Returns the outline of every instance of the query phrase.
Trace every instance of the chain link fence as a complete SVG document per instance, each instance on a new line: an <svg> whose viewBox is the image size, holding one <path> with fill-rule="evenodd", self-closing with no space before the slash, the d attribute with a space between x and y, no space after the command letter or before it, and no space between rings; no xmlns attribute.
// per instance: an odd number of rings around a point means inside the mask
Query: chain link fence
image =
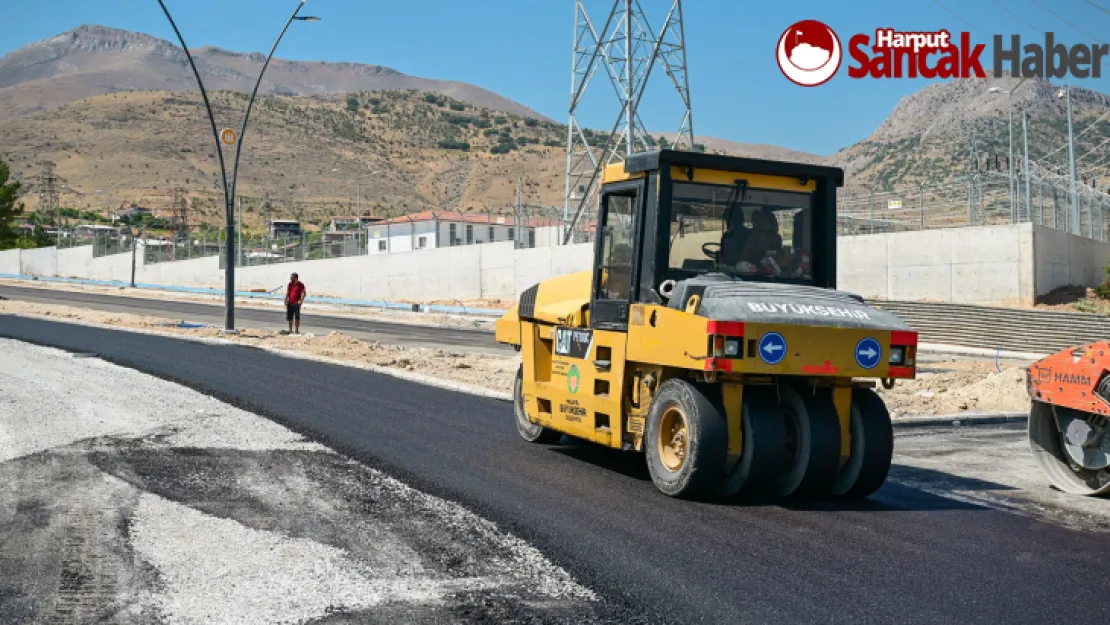
<svg viewBox="0 0 1110 625"><path fill-rule="evenodd" d="M1107 241L1106 214L1110 206L1110 196L1094 188L1078 185L1073 193L1069 179L1031 165L1029 176L1020 171L1012 178L1003 172L983 172L942 182L933 182L885 190L841 190L838 199L838 235L850 235L1029 222L1101 241ZM1078 222L1074 215L1078 211Z"/></svg>
<svg viewBox="0 0 1110 625"><path fill-rule="evenodd" d="M1072 189L1070 178L1031 163L1027 174L1018 170L1012 178L1005 172L987 171L919 184L870 189L844 188L838 193L837 232L840 236L1029 222L1101 241L1110 240L1107 230L1107 212L1110 208L1110 194L1081 184ZM131 252L132 243L137 240L146 265L220 255L223 267L224 236L222 230L197 231L185 236L149 235L123 227L79 225L55 229L47 226L44 231L60 249L91 245L95 257ZM367 228L279 237L257 236L233 237L236 265L245 267L289 262L368 255L371 236ZM560 207L519 203L502 209L477 212L439 211L435 227L427 232L438 232L442 221L499 229L494 241L512 240L517 249L562 245L572 213ZM576 224L569 243L589 243L595 239L596 206L588 203ZM469 239L461 234L452 239L449 235L436 236L428 247L478 244L490 241L486 235ZM390 219L387 228L410 228L417 233L413 215Z"/></svg>

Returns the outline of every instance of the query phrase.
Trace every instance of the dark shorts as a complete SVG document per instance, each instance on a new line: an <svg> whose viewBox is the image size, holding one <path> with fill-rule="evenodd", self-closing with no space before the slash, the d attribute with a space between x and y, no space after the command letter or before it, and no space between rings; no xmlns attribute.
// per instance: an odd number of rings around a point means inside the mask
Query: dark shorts
<svg viewBox="0 0 1110 625"><path fill-rule="evenodd" d="M287 312L287 321L293 321L295 318L298 322L301 317L300 312L301 308L301 304L286 304Z"/></svg>

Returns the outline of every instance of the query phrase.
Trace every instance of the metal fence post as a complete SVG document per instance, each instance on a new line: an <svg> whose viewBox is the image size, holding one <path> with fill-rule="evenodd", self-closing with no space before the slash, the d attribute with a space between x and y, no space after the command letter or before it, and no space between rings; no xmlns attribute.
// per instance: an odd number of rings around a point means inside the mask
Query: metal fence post
<svg viewBox="0 0 1110 625"><path fill-rule="evenodd" d="M874 234L875 223L874 208L874 192L875 188L873 186L870 190L870 233Z"/></svg>
<svg viewBox="0 0 1110 625"><path fill-rule="evenodd" d="M919 199L919 208L920 226L920 230L924 230L925 228L924 199L923 194L925 183L923 180L920 184Z"/></svg>

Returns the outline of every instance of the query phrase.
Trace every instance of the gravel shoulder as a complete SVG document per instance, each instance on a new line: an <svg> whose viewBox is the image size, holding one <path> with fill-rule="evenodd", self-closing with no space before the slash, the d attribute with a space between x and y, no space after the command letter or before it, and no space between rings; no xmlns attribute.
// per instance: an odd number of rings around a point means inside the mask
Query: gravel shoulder
<svg viewBox="0 0 1110 625"><path fill-rule="evenodd" d="M0 535L0 623L301 623L305 622L416 623L588 623L604 621L600 599L529 544L458 505L417 490L267 420L175 384L95 359L9 340L0 344Z"/></svg>

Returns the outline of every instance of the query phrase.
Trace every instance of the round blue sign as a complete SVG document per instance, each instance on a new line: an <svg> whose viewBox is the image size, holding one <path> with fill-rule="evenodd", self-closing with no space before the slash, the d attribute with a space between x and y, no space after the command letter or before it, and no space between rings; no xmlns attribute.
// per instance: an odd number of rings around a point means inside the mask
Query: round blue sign
<svg viewBox="0 0 1110 625"><path fill-rule="evenodd" d="M881 362L883 351L881 344L874 338L868 337L860 340L855 349L855 360L860 367L866 369L873 369Z"/></svg>
<svg viewBox="0 0 1110 625"><path fill-rule="evenodd" d="M781 334L774 332L770 332L763 335L760 339L758 345L758 350L760 358L767 364L772 365L777 365L785 358L786 352L786 342L784 338Z"/></svg>

